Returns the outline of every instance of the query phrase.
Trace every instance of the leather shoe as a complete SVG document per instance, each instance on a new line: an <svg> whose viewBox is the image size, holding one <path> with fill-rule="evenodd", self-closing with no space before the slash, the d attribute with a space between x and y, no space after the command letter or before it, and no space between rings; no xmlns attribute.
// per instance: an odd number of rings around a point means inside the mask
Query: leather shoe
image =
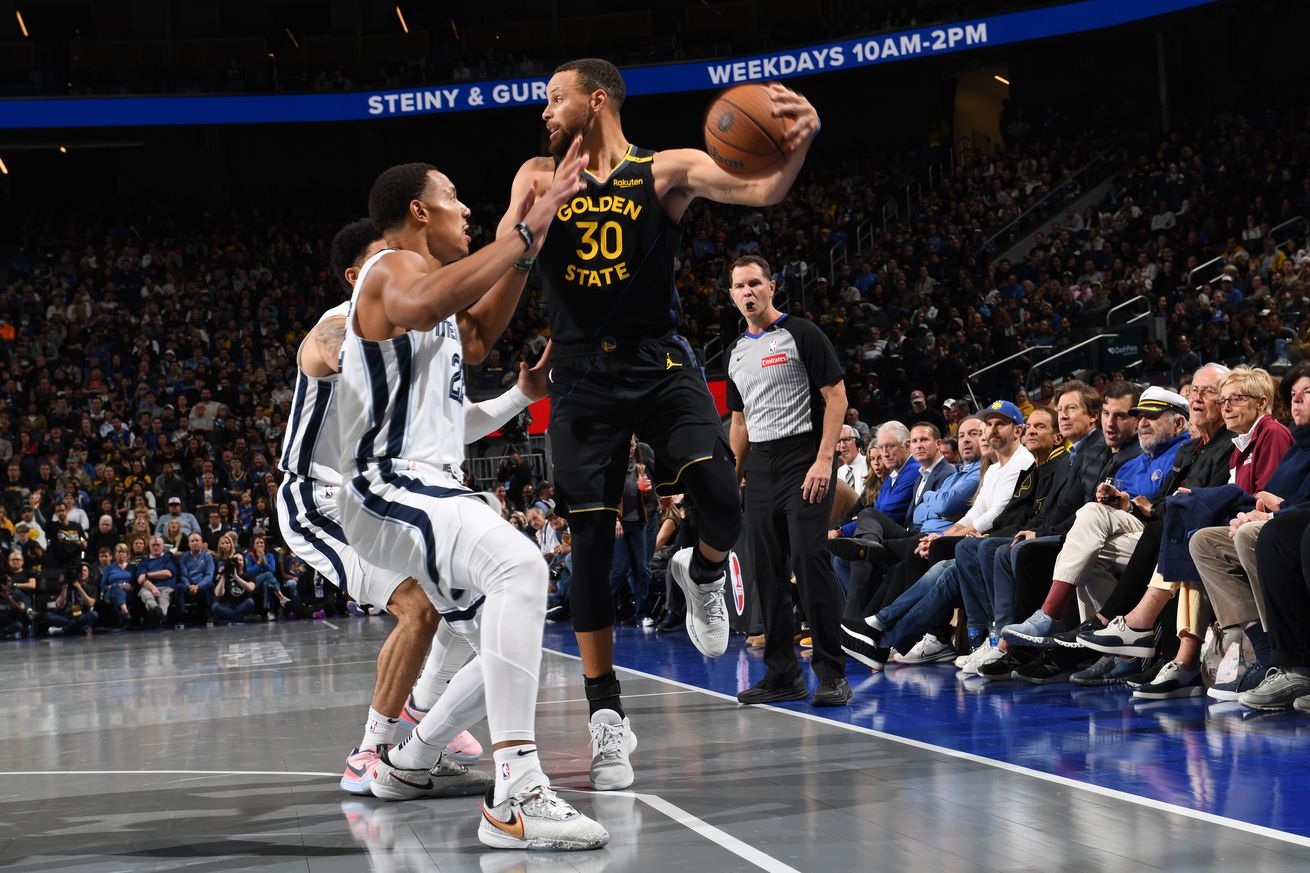
<svg viewBox="0 0 1310 873"><path fill-rule="evenodd" d="M834 677L821 680L813 697L812 704L817 707L840 706L847 705L852 697L852 691L845 677Z"/></svg>
<svg viewBox="0 0 1310 873"><path fill-rule="evenodd" d="M775 702L806 699L810 694L802 677L798 677L792 682L788 684L785 680L779 682L767 677L752 687L741 692L737 696L738 702L742 704L762 704Z"/></svg>
<svg viewBox="0 0 1310 873"><path fill-rule="evenodd" d="M870 560L875 560L887 555L887 550L881 542L875 539L858 537L836 537L825 542L828 551L834 555L847 561Z"/></svg>

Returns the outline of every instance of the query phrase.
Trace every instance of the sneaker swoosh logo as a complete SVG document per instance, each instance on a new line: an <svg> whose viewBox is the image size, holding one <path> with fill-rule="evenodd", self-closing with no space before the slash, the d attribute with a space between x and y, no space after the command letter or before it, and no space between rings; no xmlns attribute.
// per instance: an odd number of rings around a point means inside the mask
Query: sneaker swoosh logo
<svg viewBox="0 0 1310 873"><path fill-rule="evenodd" d="M363 776L367 770L364 768L359 768L347 763L347 770L352 774L356 776Z"/></svg>
<svg viewBox="0 0 1310 873"><path fill-rule="evenodd" d="M511 809L509 822L503 822L492 815L483 804L482 810L485 820L499 830L518 840L524 840L524 825L520 816Z"/></svg>
<svg viewBox="0 0 1310 873"><path fill-rule="evenodd" d="M435 786L430 777L425 784L421 784L409 781L393 773L390 775L394 780L403 784L419 790L430 790Z"/></svg>

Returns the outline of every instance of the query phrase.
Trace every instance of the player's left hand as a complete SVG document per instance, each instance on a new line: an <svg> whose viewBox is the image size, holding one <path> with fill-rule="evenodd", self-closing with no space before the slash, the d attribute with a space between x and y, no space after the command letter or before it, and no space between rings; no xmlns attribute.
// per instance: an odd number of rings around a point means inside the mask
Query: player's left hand
<svg viewBox="0 0 1310 873"><path fill-rule="evenodd" d="M547 397L547 379L553 347L553 339L547 344L539 360L533 367L529 368L525 360L520 362L517 387L534 402Z"/></svg>
<svg viewBox="0 0 1310 873"><path fill-rule="evenodd" d="M784 135L783 148L789 153L811 139L819 132L820 122L815 108L805 97L778 83L772 83L769 87L773 97L774 107L773 116L791 118L793 122Z"/></svg>
<svg viewBox="0 0 1310 873"><path fill-rule="evenodd" d="M807 473L802 486L803 499L810 503L819 503L826 497L829 489L832 472L830 461L824 461L816 460Z"/></svg>

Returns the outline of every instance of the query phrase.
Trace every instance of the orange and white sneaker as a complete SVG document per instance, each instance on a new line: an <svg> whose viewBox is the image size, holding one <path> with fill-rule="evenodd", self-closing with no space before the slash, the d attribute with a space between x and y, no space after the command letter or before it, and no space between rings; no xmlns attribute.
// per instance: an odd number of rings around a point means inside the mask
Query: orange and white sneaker
<svg viewBox="0 0 1310 873"><path fill-rule="evenodd" d="M471 764L477 762L483 754L483 748L475 737L467 731L463 731L446 746L446 757L462 764ZM398 725L399 729L412 731L429 711L417 707L411 692L400 715Z"/></svg>
<svg viewBox="0 0 1310 873"><path fill-rule="evenodd" d="M353 750L347 758L344 772L340 782L341 790L356 795L371 795L370 785L376 776L377 766L382 753L388 746L384 746Z"/></svg>
<svg viewBox="0 0 1310 873"><path fill-rule="evenodd" d="M550 789L548 778L542 772L523 774L502 803L494 805L494 788L487 790L481 807L482 815L478 835L483 844L492 848L513 849L591 850L606 846L610 837L603 826L579 812Z"/></svg>

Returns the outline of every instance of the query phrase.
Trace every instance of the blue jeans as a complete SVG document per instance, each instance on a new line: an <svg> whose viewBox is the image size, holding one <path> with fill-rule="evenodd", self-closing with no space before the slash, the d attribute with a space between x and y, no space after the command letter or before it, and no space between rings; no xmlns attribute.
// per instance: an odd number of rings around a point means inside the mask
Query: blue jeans
<svg viewBox="0 0 1310 873"><path fill-rule="evenodd" d="M80 631L86 628L93 626L98 618L97 612L93 609L85 611L78 617L52 611L46 614L46 619L50 626L63 628L67 630Z"/></svg>
<svg viewBox="0 0 1310 873"><path fill-rule="evenodd" d="M1059 543L1062 538L1058 536L1050 536L1025 540L1013 545L1006 545L996 551L993 566L994 581L993 594L995 632L999 633L1002 628L1021 620L1015 613L1015 598L1017 557L1019 550L1032 543Z"/></svg>
<svg viewBox="0 0 1310 873"><path fill-rule="evenodd" d="M281 589L275 575L269 572L265 571L256 575L253 581L256 585L256 592L259 596L262 611L276 610L279 602L277 596Z"/></svg>
<svg viewBox="0 0 1310 873"><path fill-rule="evenodd" d="M959 595L959 589L954 560L946 560L933 565L918 581L895 600L876 614L883 629L883 646L905 652L942 621Z"/></svg>
<svg viewBox="0 0 1310 873"><path fill-rule="evenodd" d="M215 601L212 606L212 615L215 620L227 622L237 622L256 611L256 605L253 597L245 597L234 605L224 601Z"/></svg>
<svg viewBox="0 0 1310 873"><path fill-rule="evenodd" d="M612 594L617 598L628 579L633 595L637 619L646 618L651 585L649 554L646 544L646 528L644 523L630 524L624 523L622 536L616 538L613 566L610 574L609 583Z"/></svg>
<svg viewBox="0 0 1310 873"><path fill-rule="evenodd" d="M1011 537L966 538L956 545L956 571L966 611L968 629L986 632L992 627L994 620L994 564L996 552L1010 544Z"/></svg>

